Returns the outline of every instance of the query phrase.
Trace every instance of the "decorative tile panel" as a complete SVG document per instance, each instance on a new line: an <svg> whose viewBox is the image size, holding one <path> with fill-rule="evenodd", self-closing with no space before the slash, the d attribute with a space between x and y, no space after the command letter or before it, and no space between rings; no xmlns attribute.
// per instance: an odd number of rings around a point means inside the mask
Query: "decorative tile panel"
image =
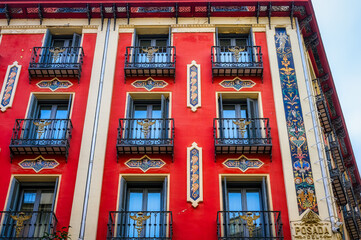
<svg viewBox="0 0 361 240"><path fill-rule="evenodd" d="M223 81L219 83L222 87L227 88L232 88L238 91L243 88L251 88L255 86L257 84L251 80L243 80L237 77L232 80L223 80Z"/></svg>
<svg viewBox="0 0 361 240"><path fill-rule="evenodd" d="M152 168L161 168L166 164L163 160L159 159L152 159L150 158L146 155L145 154L142 158L138 159L131 159L126 162L125 163L126 166L130 168L138 168L145 172Z"/></svg>
<svg viewBox="0 0 361 240"><path fill-rule="evenodd" d="M34 159L26 159L20 162L18 165L24 169L32 169L37 173L44 169L52 169L56 168L59 164L55 159L44 159L41 155Z"/></svg>
<svg viewBox="0 0 361 240"><path fill-rule="evenodd" d="M51 80L45 80L41 81L36 84L39 88L46 88L52 90L50 91L55 91L58 89L62 88L66 89L72 86L73 85L70 81L66 80L59 80L58 78L54 78Z"/></svg>
<svg viewBox="0 0 361 240"><path fill-rule="evenodd" d="M12 105L16 90L17 85L21 70L21 65L18 65L18 63L16 60L13 64L8 66L5 76L3 84L0 95L0 108L2 112L5 112L7 108L11 107Z"/></svg>
<svg viewBox="0 0 361 240"><path fill-rule="evenodd" d="M131 85L136 88L143 88L149 91L153 90L155 88L163 88L167 86L169 84L163 80L154 80L154 79L150 77L145 80L138 80L134 81Z"/></svg>
<svg viewBox="0 0 361 240"><path fill-rule="evenodd" d="M187 201L192 203L192 205L194 208L198 206L199 202L203 202L203 185L202 162L202 148L198 147L197 143L194 142L191 147L187 147Z"/></svg>
<svg viewBox="0 0 361 240"><path fill-rule="evenodd" d="M237 168L241 170L242 172L246 172L249 169L256 169L261 168L264 164L261 160L257 159L248 159L246 156L242 155L242 156L236 159L228 159L222 163L228 168Z"/></svg>
<svg viewBox="0 0 361 240"><path fill-rule="evenodd" d="M201 106L201 88L200 69L200 65L196 63L193 59L192 63L187 65L187 106L190 107L193 112L195 112L199 106L200 108Z"/></svg>
<svg viewBox="0 0 361 240"><path fill-rule="evenodd" d="M275 40L277 55L283 98L288 134L295 186L296 190L299 214L301 214L309 208L318 214L318 208L312 171L306 136L306 132L303 117L295 69L292 50L289 36L287 34L285 28L276 28Z"/></svg>

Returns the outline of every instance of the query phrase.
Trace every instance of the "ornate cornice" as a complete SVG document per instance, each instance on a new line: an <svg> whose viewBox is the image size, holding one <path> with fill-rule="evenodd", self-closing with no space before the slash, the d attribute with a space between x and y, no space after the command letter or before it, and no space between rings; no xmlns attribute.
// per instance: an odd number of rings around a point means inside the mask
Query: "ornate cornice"
<svg viewBox="0 0 361 240"><path fill-rule="evenodd" d="M213 24L174 24L170 26L173 28L215 28L215 25Z"/></svg>

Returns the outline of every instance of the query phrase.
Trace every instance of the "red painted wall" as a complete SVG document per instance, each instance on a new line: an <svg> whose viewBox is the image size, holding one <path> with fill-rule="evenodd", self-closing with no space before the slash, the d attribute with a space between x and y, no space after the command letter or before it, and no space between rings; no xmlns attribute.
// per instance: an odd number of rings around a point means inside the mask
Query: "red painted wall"
<svg viewBox="0 0 361 240"><path fill-rule="evenodd" d="M3 35L0 46L0 81L1 87L7 70L7 66L12 64L16 59L22 67L20 76L12 107L7 109L6 112L0 112L0 130L1 134L0 143L0 159L1 163L0 186L0 209L5 209L5 203L10 183L11 174L28 174L33 176L37 175L52 174L61 174L61 180L56 209L56 214L59 228L69 225L71 210L81 142L82 137L87 100L96 39L96 34L84 34L83 47L85 53L82 74L79 85L77 79L69 79L74 85L67 89L59 89L55 92L75 92L71 119L73 126L72 136L70 143L68 162L65 161L65 157L54 155L42 155L47 159L56 159L60 164L57 168L49 170L45 169L36 174L33 170L24 170L17 164L24 159L34 159L38 155L27 155L15 156L11 164L9 146L13 128L15 123L15 119L21 119L26 118L26 111L31 92L52 92L51 90L37 88L36 83L40 80L33 80L29 85L28 68L33 47L37 47L42 45L43 34L28 34L26 35Z"/></svg>
<svg viewBox="0 0 361 240"><path fill-rule="evenodd" d="M119 174L135 173L140 174L165 173L170 175L169 209L173 215L173 239L198 239L217 239L217 226L216 222L217 212L220 208L219 174L230 173L242 175L260 173L269 173L271 181L271 191L273 203L273 210L280 210L284 227L285 239L290 239L290 234L287 205L284 183L274 104L266 38L265 33L256 33L256 44L261 46L264 59L264 84L260 78L245 78L254 80L258 85L245 91L260 91L262 95L262 101L264 117L270 118L270 122L273 145L272 163L268 155L245 155L249 157L255 157L261 159L265 164L260 170L248 170L245 174L238 170L224 168L222 162L228 157L239 157L239 155L218 156L216 163L214 157L213 120L216 116L216 91L234 91L220 87L219 82L226 78L216 78L212 85L211 62L211 47L214 43L214 33L173 33L173 43L177 51L176 74L176 83L173 83L173 79L158 77L153 79L167 81L169 85L162 89L151 90L154 92L172 92L171 106L173 111L171 115L175 120L175 134L174 163L171 162L171 156L148 155L152 158L161 158L167 163L162 169L151 169L144 173L138 169L129 169L123 164L130 158L139 156L121 156L117 164L116 145L118 119L125 117L126 92L148 92L143 89L137 89L130 85L135 79L144 79L148 77L128 78L124 85L124 61L125 47L131 45L132 34L128 33L121 33L119 37L118 52L116 65L108 139L106 152L102 194L99 215L97 239L104 239L106 235L109 212L117 210L117 201ZM186 199L186 178L187 154L186 150L193 142L197 142L199 146L203 148L203 164L204 202L194 209ZM202 98L202 106L194 113L186 106L187 70L186 66L193 60L201 64Z"/></svg>

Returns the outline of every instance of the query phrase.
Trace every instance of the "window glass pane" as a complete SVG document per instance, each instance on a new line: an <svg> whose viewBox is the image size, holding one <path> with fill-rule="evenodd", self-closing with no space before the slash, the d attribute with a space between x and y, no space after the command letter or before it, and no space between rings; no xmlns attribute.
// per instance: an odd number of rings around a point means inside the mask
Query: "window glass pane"
<svg viewBox="0 0 361 240"><path fill-rule="evenodd" d="M50 119L51 115L51 110L52 106L50 105L46 106L42 105L43 106L40 106L39 118L42 119Z"/></svg>
<svg viewBox="0 0 361 240"><path fill-rule="evenodd" d="M57 119L67 119L68 117L68 106L58 106L57 109L55 117Z"/></svg>
<svg viewBox="0 0 361 240"><path fill-rule="evenodd" d="M228 202L229 210L230 211L242 211L242 197L241 192L228 192L228 198L229 204Z"/></svg>
<svg viewBox="0 0 361 240"><path fill-rule="evenodd" d="M53 199L54 194L52 190L44 190L41 192L40 199L39 211L51 211Z"/></svg>
<svg viewBox="0 0 361 240"><path fill-rule="evenodd" d="M159 192L148 192L147 207L147 211L160 211L161 209L161 193Z"/></svg>
<svg viewBox="0 0 361 240"><path fill-rule="evenodd" d="M156 42L156 46L161 47L166 47L167 45L167 39L157 39Z"/></svg>
<svg viewBox="0 0 361 240"><path fill-rule="evenodd" d="M20 211L32 211L34 210L34 206L36 198L36 191L33 191L27 190L25 191L24 191L22 204L20 208Z"/></svg>
<svg viewBox="0 0 361 240"><path fill-rule="evenodd" d="M235 105L223 105L223 117L226 118L235 118L236 116L236 114Z"/></svg>
<svg viewBox="0 0 361 240"><path fill-rule="evenodd" d="M219 41L220 46L230 46L231 44L231 39L224 38L220 38Z"/></svg>
<svg viewBox="0 0 361 240"><path fill-rule="evenodd" d="M129 195L129 203L128 210L131 211L142 211L143 206L142 201L143 203L143 194L142 192L138 192L132 191Z"/></svg>
<svg viewBox="0 0 361 240"><path fill-rule="evenodd" d="M161 118L161 106L159 105L153 105L152 108L152 116L150 117L155 118Z"/></svg>
<svg viewBox="0 0 361 240"><path fill-rule="evenodd" d="M247 46L247 39L243 38L239 38L235 39L236 41L236 46Z"/></svg>
<svg viewBox="0 0 361 240"><path fill-rule="evenodd" d="M139 46L142 47L150 47L151 45L151 40L140 39L139 42Z"/></svg>
<svg viewBox="0 0 361 240"><path fill-rule="evenodd" d="M134 110L134 118L147 118L147 105L135 105Z"/></svg>
<svg viewBox="0 0 361 240"><path fill-rule="evenodd" d="M55 39L53 42L53 47L60 47L60 48L65 46L65 41L69 41L70 40L59 39Z"/></svg>
<svg viewBox="0 0 361 240"><path fill-rule="evenodd" d="M260 200L260 195L259 191L251 190L247 190L246 195L247 207L247 211L261 211Z"/></svg>

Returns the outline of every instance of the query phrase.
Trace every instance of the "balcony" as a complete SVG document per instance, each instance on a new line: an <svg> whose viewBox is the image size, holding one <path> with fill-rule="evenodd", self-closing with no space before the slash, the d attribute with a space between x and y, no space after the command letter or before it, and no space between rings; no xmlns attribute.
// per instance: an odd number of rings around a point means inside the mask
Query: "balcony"
<svg viewBox="0 0 361 240"><path fill-rule="evenodd" d="M36 154L34 155L47 154L54 154L63 155L67 158L72 129L72 124L70 119L16 119L16 120L9 148L10 148L11 156L15 155Z"/></svg>
<svg viewBox="0 0 361 240"><path fill-rule="evenodd" d="M119 123L117 143L116 145L118 158L120 154L173 154L174 140L174 118L160 118L142 119L128 118L126 119L119 119Z"/></svg>
<svg viewBox="0 0 361 240"><path fill-rule="evenodd" d="M346 193L348 197L349 203L352 208L355 208L357 205L357 201L355 196L354 193L351 182L346 180L344 183L345 189L346 189Z"/></svg>
<svg viewBox="0 0 361 240"><path fill-rule="evenodd" d="M219 211L217 215L217 226L218 240L239 240L262 239L279 240L284 239L283 234L283 226L281 218L281 213L278 211Z"/></svg>
<svg viewBox="0 0 361 240"><path fill-rule="evenodd" d="M143 239L152 240L171 240L173 231L172 226L172 212L168 211L144 211L140 212L134 211L121 211L115 212L115 211L109 213L107 240L145 240Z"/></svg>
<svg viewBox="0 0 361 240"><path fill-rule="evenodd" d="M263 77L263 62L261 48L260 46L212 46L211 50L212 72L212 77L225 76L246 76Z"/></svg>
<svg viewBox="0 0 361 240"><path fill-rule="evenodd" d="M315 94L315 98L316 106L318 111L320 123L325 133L328 133L332 131L332 128L331 121L328 108L322 89L318 79L314 79L313 82L314 90Z"/></svg>
<svg viewBox="0 0 361 240"><path fill-rule="evenodd" d="M125 73L125 77L153 76L171 77L175 76L176 50L175 46L159 47L143 47L126 47L125 62L125 68L124 66Z"/></svg>
<svg viewBox="0 0 361 240"><path fill-rule="evenodd" d="M330 169L330 177L332 180L332 185L333 191L335 195L337 203L342 206L346 205L347 203L347 199L345 189L342 180L342 176L339 170L340 169L334 168L336 169Z"/></svg>
<svg viewBox="0 0 361 240"><path fill-rule="evenodd" d="M30 240L39 240L44 239L45 234L51 234L56 231L57 219L54 213L49 211L34 211L30 212L24 211L25 212L13 211L1 211L0 216L1 222L0 239L6 239L21 240L25 239ZM24 219L23 221L20 219Z"/></svg>
<svg viewBox="0 0 361 240"><path fill-rule="evenodd" d="M215 150L216 154L237 154L252 153L271 154L272 148L272 142L269 123L269 118L246 118L242 119L234 118L215 118L213 127L214 133L215 146Z"/></svg>
<svg viewBox="0 0 361 240"><path fill-rule="evenodd" d="M329 150L331 154L333 159L337 166L341 173L345 171L345 166L343 160L342 154L340 148L340 147L337 140L332 140L329 142L330 148L330 150Z"/></svg>
<svg viewBox="0 0 361 240"><path fill-rule="evenodd" d="M352 210L344 210L344 219L347 231L349 234L351 239L360 239L361 237L360 226L357 224L360 220L360 215L359 213Z"/></svg>
<svg viewBox="0 0 361 240"><path fill-rule="evenodd" d="M56 77L73 78L77 78L79 82L81 76L82 66L84 54L82 47L64 47L60 48L54 47L34 47L31 59L29 66L29 76L30 80L34 78L51 78Z"/></svg>

